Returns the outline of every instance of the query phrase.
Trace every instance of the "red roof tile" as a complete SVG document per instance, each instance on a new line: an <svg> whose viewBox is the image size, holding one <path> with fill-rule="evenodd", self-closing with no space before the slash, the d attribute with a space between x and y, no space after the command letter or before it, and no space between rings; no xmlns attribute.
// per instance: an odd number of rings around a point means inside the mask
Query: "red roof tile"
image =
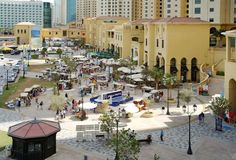
<svg viewBox="0 0 236 160"><path fill-rule="evenodd" d="M31 121L23 122L22 123L12 126L9 128L8 133L9 136L24 139L34 138L47 137L51 135L60 131L60 126L58 122L49 121L43 120L35 120Z"/></svg>

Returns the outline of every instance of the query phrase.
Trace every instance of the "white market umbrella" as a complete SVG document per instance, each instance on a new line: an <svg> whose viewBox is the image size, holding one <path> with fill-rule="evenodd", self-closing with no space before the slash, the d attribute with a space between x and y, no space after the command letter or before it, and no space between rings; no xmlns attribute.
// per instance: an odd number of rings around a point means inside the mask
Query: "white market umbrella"
<svg viewBox="0 0 236 160"><path fill-rule="evenodd" d="M84 109L88 110L93 109L97 107L97 104L88 102L84 103L83 104L83 109ZM82 104L81 105L80 103L79 108L82 108Z"/></svg>

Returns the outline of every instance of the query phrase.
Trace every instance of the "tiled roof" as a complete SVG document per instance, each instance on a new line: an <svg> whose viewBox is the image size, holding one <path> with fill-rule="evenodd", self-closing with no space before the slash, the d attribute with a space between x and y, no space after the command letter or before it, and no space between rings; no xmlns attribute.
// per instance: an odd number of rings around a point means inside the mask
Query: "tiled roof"
<svg viewBox="0 0 236 160"><path fill-rule="evenodd" d="M151 23L161 23L176 24L193 24L191 23L200 24L208 24L209 22L201 20L197 18L181 17L174 17L170 18L164 18L152 20Z"/></svg>
<svg viewBox="0 0 236 160"><path fill-rule="evenodd" d="M99 16L101 17L96 17L93 19L100 20L128 20L128 18L116 16Z"/></svg>
<svg viewBox="0 0 236 160"><path fill-rule="evenodd" d="M60 124L57 122L42 120L36 120L36 119L32 121L23 122L13 126L9 127L8 134L9 136L24 139L36 138L47 137L60 131Z"/></svg>
<svg viewBox="0 0 236 160"><path fill-rule="evenodd" d="M133 24L143 24L145 22L149 22L153 20L151 19L137 19L139 20L135 20L130 23Z"/></svg>

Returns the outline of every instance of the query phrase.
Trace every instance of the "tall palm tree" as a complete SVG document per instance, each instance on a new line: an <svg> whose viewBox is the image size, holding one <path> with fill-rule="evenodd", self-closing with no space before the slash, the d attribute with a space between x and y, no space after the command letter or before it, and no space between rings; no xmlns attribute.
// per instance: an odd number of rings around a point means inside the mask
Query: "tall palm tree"
<svg viewBox="0 0 236 160"><path fill-rule="evenodd" d="M171 75L171 74L168 73L166 74L165 75L162 80L163 80L163 84L167 87L167 98L166 103L167 101L167 113L165 114L170 115L169 108L169 100L173 98L172 97L171 90L170 90L176 82L176 76Z"/></svg>
<svg viewBox="0 0 236 160"><path fill-rule="evenodd" d="M212 110L215 115L216 127L215 125L216 129L217 130L222 131L222 118L226 112L228 112L230 109L230 104L228 100L226 98L222 97L217 97L212 100L210 105L209 106L211 110Z"/></svg>

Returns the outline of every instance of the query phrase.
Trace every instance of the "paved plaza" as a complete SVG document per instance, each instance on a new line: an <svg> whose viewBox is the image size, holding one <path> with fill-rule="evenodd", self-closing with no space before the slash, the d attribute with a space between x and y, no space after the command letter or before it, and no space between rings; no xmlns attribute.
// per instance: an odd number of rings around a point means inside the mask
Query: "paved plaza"
<svg viewBox="0 0 236 160"><path fill-rule="evenodd" d="M191 159L194 157L197 159L205 159L205 157L212 157L208 155L203 156L209 152L205 151L206 145L213 145L211 150L208 147L208 151L211 152L216 150L218 151L213 153L220 156L215 156L215 159L233 159L235 153L232 151L223 152L221 145L230 146L230 145L235 146L236 142L236 128L224 124L225 129L224 132L216 132L214 126L214 117L207 111L207 104L209 100L209 97L198 96L191 101L190 108L193 104L197 104L198 108L197 112L193 116L193 120L191 128L192 132L192 147L194 152L194 156L188 156L186 153L188 146L188 117L184 115L181 108L177 108L175 103L170 105L171 116L168 116L162 113L161 107L166 105L165 98L159 103L152 104L150 110L154 112L154 118L141 118L142 111L133 115L130 121L122 121L129 128L136 130L138 139L142 139L151 134L153 138L153 143L150 145L143 144L141 148L140 159L147 159L152 159L153 155L156 153L160 154L161 159L171 159L171 157L175 157L177 159ZM88 111L88 119L84 121L75 120L72 115L68 114L66 118L60 121L62 130L57 134L58 148L59 152L48 159L62 159L68 154L73 152L81 156L81 159L85 154L91 159L107 159L105 158L113 159L115 153L107 145L105 140L99 139L94 141L76 142L76 131L75 126L78 124L86 124L97 123L100 114L96 114L91 111ZM44 119L55 120L55 112L48 110L48 107L50 103L50 97L52 94L52 89L48 89L46 92L40 95L39 100L44 100L44 105L43 110L38 110L33 99L31 107L24 107L19 110L12 110L0 109L0 130L4 130L7 131L9 126L13 125L22 121L32 119L35 117L39 119L43 118ZM70 98L80 99L77 86L75 86L72 90L61 92L61 94L65 94L67 92ZM204 110L206 114L205 123L199 124L197 120L197 115ZM131 93L131 95L138 99L142 94L141 90ZM164 129L164 141L160 142L160 129ZM88 101L91 96L85 96L85 102ZM173 90L173 97L176 97L177 91ZM111 86L105 89L110 90ZM182 101L180 105L184 105ZM209 143L205 144L205 143L209 141ZM212 144L217 144L216 146Z"/></svg>

